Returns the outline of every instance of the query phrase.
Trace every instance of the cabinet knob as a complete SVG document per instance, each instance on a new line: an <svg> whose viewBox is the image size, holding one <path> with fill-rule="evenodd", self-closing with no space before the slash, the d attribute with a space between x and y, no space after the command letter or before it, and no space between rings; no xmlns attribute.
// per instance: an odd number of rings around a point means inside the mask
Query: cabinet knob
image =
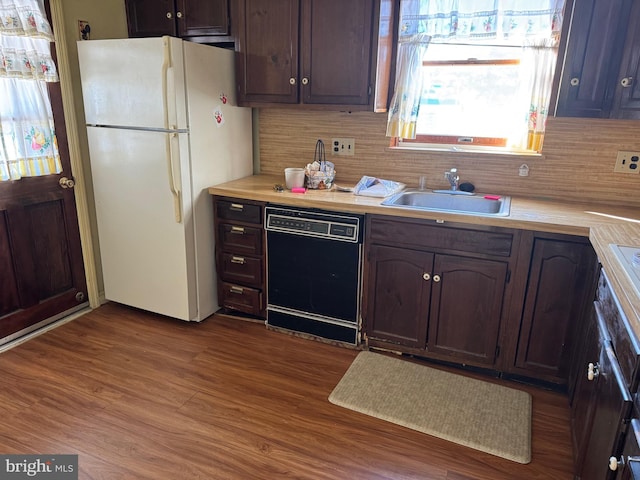
<svg viewBox="0 0 640 480"><path fill-rule="evenodd" d="M167 12L166 15L167 18L170 19L174 16L173 15L172 12Z"/></svg>
<svg viewBox="0 0 640 480"><path fill-rule="evenodd" d="M441 278L441 276L436 274L436 275L433 276L433 281L437 283L438 282L440 282Z"/></svg>
<svg viewBox="0 0 640 480"><path fill-rule="evenodd" d="M307 77L303 77L302 79L302 83L303 85L307 85L309 83L309 79Z"/></svg>
<svg viewBox="0 0 640 480"><path fill-rule="evenodd" d="M293 77L292 76L289 80L290 85L295 85L296 83L296 79Z"/></svg>
<svg viewBox="0 0 640 480"><path fill-rule="evenodd" d="M593 381L599 374L599 364L590 363L589 362L588 367L587 377L589 381Z"/></svg>
<svg viewBox="0 0 640 480"><path fill-rule="evenodd" d="M615 456L611 456L609 459L609 469L612 471L617 471L618 467L622 466L624 463L623 457L619 458L618 460Z"/></svg>
<svg viewBox="0 0 640 480"><path fill-rule="evenodd" d="M572 78L571 77L570 84L572 86L578 86L580 82L580 79L576 77Z"/></svg>
<svg viewBox="0 0 640 480"><path fill-rule="evenodd" d="M620 82L621 86L625 88L629 87L633 85L633 77L624 77L626 78L622 78Z"/></svg>
<svg viewBox="0 0 640 480"><path fill-rule="evenodd" d="M183 16L182 12L178 11L177 13L176 11L176 17L178 18L182 18Z"/></svg>
<svg viewBox="0 0 640 480"><path fill-rule="evenodd" d="M430 274L428 273L424 273L423 276L422 276L425 281L429 281L431 278Z"/></svg>

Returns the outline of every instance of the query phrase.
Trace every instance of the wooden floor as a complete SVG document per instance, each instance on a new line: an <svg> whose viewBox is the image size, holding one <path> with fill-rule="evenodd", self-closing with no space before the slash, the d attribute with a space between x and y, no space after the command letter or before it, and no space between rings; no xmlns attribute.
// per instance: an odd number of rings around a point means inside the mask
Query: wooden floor
<svg viewBox="0 0 640 480"><path fill-rule="evenodd" d="M567 401L563 395L512 383L504 383L533 393L533 429L532 462L524 466L335 406L326 399L358 352L267 330L262 324L215 316L199 324L178 322L111 303L1 354L2 387L0 391L0 452L29 454L79 454L80 479L314 479L439 479L444 480L571 479L571 453Z"/></svg>

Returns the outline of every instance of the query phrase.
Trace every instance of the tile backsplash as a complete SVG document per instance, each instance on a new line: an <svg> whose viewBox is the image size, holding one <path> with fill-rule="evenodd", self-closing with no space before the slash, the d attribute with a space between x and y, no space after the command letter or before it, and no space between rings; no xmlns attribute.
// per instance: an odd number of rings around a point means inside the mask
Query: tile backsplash
<svg viewBox="0 0 640 480"><path fill-rule="evenodd" d="M479 192L512 195L557 198L569 200L640 206L640 175L634 175L613 173L617 150L640 150L640 121L579 119L575 118L549 118L542 156L474 154L450 152L421 152L389 149L389 140L385 135L387 115L365 112L333 112L305 110L290 108L267 108L258 110L260 173L282 175L285 167L303 166L313 160L316 141L321 138L327 146L327 159L336 164L336 184L354 184L363 174L405 182L409 186L416 186L421 175L427 175L427 188L447 188L444 172L452 167L458 168L461 180L473 183ZM330 152L330 139L337 137L355 138L355 156L333 156ZM529 166L529 177L519 177L518 172L522 163Z"/></svg>

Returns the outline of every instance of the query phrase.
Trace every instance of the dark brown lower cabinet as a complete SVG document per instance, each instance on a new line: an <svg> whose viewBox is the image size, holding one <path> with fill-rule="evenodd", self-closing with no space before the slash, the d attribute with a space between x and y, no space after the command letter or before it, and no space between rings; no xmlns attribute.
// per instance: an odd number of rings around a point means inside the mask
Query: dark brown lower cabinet
<svg viewBox="0 0 640 480"><path fill-rule="evenodd" d="M533 237L524 304L513 372L526 376L557 384L567 384L573 351L573 340L588 307L594 298L597 268L597 257L587 238L533 232L528 234Z"/></svg>
<svg viewBox="0 0 640 480"><path fill-rule="evenodd" d="M428 357L463 364L492 368L496 363L505 289L509 267L511 233L478 231L475 237L473 230L408 223L372 219L370 240L375 243L367 246L367 256L365 332L370 346L406 351ZM423 250L411 245L403 247L397 245L415 241L440 248ZM478 250L498 252L506 258L493 259ZM477 238L487 234L488 244L477 243ZM489 240L497 238L499 249ZM378 241L391 243L387 245L374 244ZM453 247L462 253L455 255ZM472 256L464 248L477 254Z"/></svg>
<svg viewBox="0 0 640 480"><path fill-rule="evenodd" d="M582 374L577 376L574 393L571 399L571 422L574 445L574 453L576 478L583 480L621 479L625 456L630 457L632 453L624 453L623 448L632 448L634 431L629 428L633 404L631 394L637 390L638 378L638 341L624 314L619 308L614 294L608 284L606 273L602 270L596 300L590 310L582 344L579 345L578 370L582 370Z"/></svg>
<svg viewBox="0 0 640 480"><path fill-rule="evenodd" d="M631 419L622 451L621 457L614 460L610 461L610 465L616 473L615 480L640 480L640 420L636 409L635 417Z"/></svg>

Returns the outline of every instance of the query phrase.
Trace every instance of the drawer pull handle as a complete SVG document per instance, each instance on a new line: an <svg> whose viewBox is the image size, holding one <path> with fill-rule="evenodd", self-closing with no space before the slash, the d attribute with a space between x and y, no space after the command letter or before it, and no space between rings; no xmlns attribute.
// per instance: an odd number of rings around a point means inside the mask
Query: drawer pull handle
<svg viewBox="0 0 640 480"><path fill-rule="evenodd" d="M589 381L593 381L599 374L599 364L588 363L588 368L587 377Z"/></svg>
<svg viewBox="0 0 640 480"><path fill-rule="evenodd" d="M230 292L232 293L239 294L243 294L244 290L243 288L235 286L233 286L230 288Z"/></svg>
<svg viewBox="0 0 640 480"><path fill-rule="evenodd" d="M231 229L231 233L239 234L243 234L245 233L245 229L242 227L232 226Z"/></svg>
<svg viewBox="0 0 640 480"><path fill-rule="evenodd" d="M241 265L245 264L245 259L242 257L232 256L231 261L231 263L237 264L241 264Z"/></svg>
<svg viewBox="0 0 640 480"><path fill-rule="evenodd" d="M244 207L244 205L242 204L233 203L230 205L230 209L236 211L243 211Z"/></svg>

